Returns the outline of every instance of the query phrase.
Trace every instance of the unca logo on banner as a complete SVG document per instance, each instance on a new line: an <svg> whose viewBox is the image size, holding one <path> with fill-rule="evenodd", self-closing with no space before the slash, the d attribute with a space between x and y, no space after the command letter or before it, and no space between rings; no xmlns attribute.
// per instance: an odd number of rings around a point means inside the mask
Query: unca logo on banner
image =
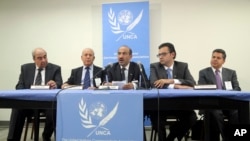
<svg viewBox="0 0 250 141"><path fill-rule="evenodd" d="M137 39L137 37L136 33L133 33L132 31L135 26L140 22L143 14L143 10L141 10L141 11L138 16L137 16L135 20L133 20L133 14L132 12L128 10L124 10L120 11L117 17L115 16L115 12L114 12L111 7L110 10L108 13L109 21L111 29L111 31L115 34L120 35L117 39L116 41L118 41L122 38L123 39ZM120 28L122 27L120 26L124 27L125 28ZM120 25L121 23L121 26Z"/></svg>
<svg viewBox="0 0 250 141"><path fill-rule="evenodd" d="M81 119L81 124L84 128L88 128L89 129L93 128L93 130L86 136L88 137L92 135L95 132L96 135L111 135L111 133L109 129L105 128L105 126L115 115L118 109L119 103L120 102L117 102L113 109L108 113L107 114L107 109L105 104L102 102L98 102L94 103L89 107L91 108L87 108L86 103L83 98L82 98L80 102L79 103L79 112Z"/></svg>

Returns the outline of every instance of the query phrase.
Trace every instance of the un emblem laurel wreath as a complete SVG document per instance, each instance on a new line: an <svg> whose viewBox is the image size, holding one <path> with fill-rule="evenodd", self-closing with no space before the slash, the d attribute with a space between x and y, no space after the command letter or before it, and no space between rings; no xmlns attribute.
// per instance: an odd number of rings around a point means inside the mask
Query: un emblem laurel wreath
<svg viewBox="0 0 250 141"><path fill-rule="evenodd" d="M79 113L81 117L81 123L84 128L95 128L88 134L87 138L88 137L94 133L98 128L103 126L107 123L113 118L117 111L118 110L119 102L117 102L115 106L109 114L100 121L98 125L94 125L92 122L91 116L90 116L87 108L86 107L86 102L82 99L84 98L82 98L79 104Z"/></svg>
<svg viewBox="0 0 250 141"><path fill-rule="evenodd" d="M81 101L79 104L79 113L81 117L82 126L85 128L93 128L97 126L93 124L92 121L91 117L88 112L88 109L86 108L86 104L84 100L82 98Z"/></svg>
<svg viewBox="0 0 250 141"><path fill-rule="evenodd" d="M113 30L111 30L114 34L118 34L123 33L116 41L118 41L125 33L129 32L133 34L134 33L130 32L140 21L142 17L143 13L143 11L142 9L140 13L137 17L131 24L127 26L126 31L122 30L121 30L119 22L117 22L115 14L112 9L111 7L108 14L109 20L109 24L110 22L111 28Z"/></svg>

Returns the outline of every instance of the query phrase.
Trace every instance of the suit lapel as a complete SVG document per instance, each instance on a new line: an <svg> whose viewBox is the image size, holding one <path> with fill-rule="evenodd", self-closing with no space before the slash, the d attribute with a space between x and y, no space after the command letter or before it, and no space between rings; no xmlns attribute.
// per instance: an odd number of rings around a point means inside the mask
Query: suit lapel
<svg viewBox="0 0 250 141"><path fill-rule="evenodd" d="M31 69L28 69L28 74L31 74L27 76L29 76L28 79L29 83L32 85L33 85L35 78L35 73L36 69L35 71L36 67L35 65L36 64L32 65Z"/></svg>
<svg viewBox="0 0 250 141"><path fill-rule="evenodd" d="M216 84L216 80L215 75L212 68L211 67L208 71L208 78L211 78L213 84Z"/></svg>
<svg viewBox="0 0 250 141"><path fill-rule="evenodd" d="M178 71L180 67L180 66L179 62L175 61L174 62L174 67L173 65L172 75L173 79L178 78L183 76L178 76Z"/></svg>
<svg viewBox="0 0 250 141"><path fill-rule="evenodd" d="M225 87L224 82L228 80L226 79L228 75L226 70L222 68L222 85L224 89Z"/></svg>
<svg viewBox="0 0 250 141"><path fill-rule="evenodd" d="M172 77L173 79L178 78L177 73L178 67L178 63L176 62L174 62L174 64L172 72Z"/></svg>
<svg viewBox="0 0 250 141"><path fill-rule="evenodd" d="M98 71L96 67L93 65L93 80L95 75L96 78L95 74L98 72Z"/></svg>
<svg viewBox="0 0 250 141"><path fill-rule="evenodd" d="M119 63L116 67L116 71L115 74L117 77L117 81L121 81L122 80L121 75L121 69Z"/></svg>
<svg viewBox="0 0 250 141"><path fill-rule="evenodd" d="M83 67L81 67L77 70L76 74L77 72L76 77L76 82L77 84L81 84L82 79L82 75Z"/></svg>
<svg viewBox="0 0 250 141"><path fill-rule="evenodd" d="M135 72L135 67L131 62L129 67L128 74L128 82L132 82L134 78Z"/></svg>
<svg viewBox="0 0 250 141"><path fill-rule="evenodd" d="M167 74L165 69L163 65L159 64L159 78L167 78Z"/></svg>
<svg viewBox="0 0 250 141"><path fill-rule="evenodd" d="M100 77L100 70L101 71L98 67L94 66L93 67L93 79ZM99 74L97 74L98 72Z"/></svg>
<svg viewBox="0 0 250 141"><path fill-rule="evenodd" d="M93 86L96 87L95 77L96 78L98 78L98 74L96 73L99 73L99 69L95 66L93 64Z"/></svg>
<svg viewBox="0 0 250 141"><path fill-rule="evenodd" d="M50 65L48 64L45 69L46 70L45 73L45 86L47 82L51 79L50 74L52 74Z"/></svg>

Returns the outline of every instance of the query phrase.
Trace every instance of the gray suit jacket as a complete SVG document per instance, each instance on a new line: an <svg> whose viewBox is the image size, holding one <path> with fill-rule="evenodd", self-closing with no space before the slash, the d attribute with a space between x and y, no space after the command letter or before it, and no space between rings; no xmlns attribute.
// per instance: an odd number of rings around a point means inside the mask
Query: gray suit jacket
<svg viewBox="0 0 250 141"><path fill-rule="evenodd" d="M174 80L175 79L178 79L181 83L183 85L193 86L195 85L195 81L188 68L188 64L186 63L181 62L177 61L174 61L173 72L172 71ZM150 64L150 83L152 88L155 87L154 84L155 81L161 79L167 79L167 74L165 69L163 65L158 62L156 63L154 63ZM169 86L167 85L166 85L162 88L166 88Z"/></svg>
<svg viewBox="0 0 250 141"><path fill-rule="evenodd" d="M215 75L212 68L210 67L208 67L199 71L199 77L198 84L216 84L216 80ZM239 83L237 79L236 71L226 68L222 68L222 76L223 82L228 81L231 81L233 89L233 90L237 90L240 91L241 89L239 85ZM223 89L225 89L225 84L223 83Z"/></svg>
<svg viewBox="0 0 250 141"><path fill-rule="evenodd" d="M21 66L21 73L19 77L19 80L16 86L16 89L29 89L31 85L33 85L35 75L35 71L36 67L35 63L29 63ZM51 80L54 80L56 82L57 86L57 88L61 88L62 83L61 68L60 66L50 63L48 63L45 69L45 83L46 83Z"/></svg>

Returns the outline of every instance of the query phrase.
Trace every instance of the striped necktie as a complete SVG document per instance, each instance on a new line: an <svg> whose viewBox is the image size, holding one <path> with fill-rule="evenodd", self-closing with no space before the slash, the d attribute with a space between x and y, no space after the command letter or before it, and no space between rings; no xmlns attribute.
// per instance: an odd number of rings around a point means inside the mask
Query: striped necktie
<svg viewBox="0 0 250 141"><path fill-rule="evenodd" d="M38 69L38 73L35 80L35 85L41 85L42 81L41 71L44 69L40 68Z"/></svg>

